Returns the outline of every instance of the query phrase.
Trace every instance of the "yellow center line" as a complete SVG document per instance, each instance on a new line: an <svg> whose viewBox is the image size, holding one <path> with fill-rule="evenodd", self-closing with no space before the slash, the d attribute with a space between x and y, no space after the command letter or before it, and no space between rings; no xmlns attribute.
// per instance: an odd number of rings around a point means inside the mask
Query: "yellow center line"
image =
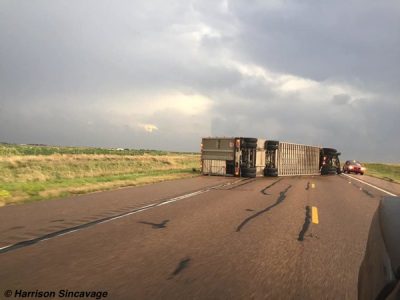
<svg viewBox="0 0 400 300"><path fill-rule="evenodd" d="M318 210L317 207L313 206L312 209L312 221L314 224L318 224L319 222L318 214Z"/></svg>

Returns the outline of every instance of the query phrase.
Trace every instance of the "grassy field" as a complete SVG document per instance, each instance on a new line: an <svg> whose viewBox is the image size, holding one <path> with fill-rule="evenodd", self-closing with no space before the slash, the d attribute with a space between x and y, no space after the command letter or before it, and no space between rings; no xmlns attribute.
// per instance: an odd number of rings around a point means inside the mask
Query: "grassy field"
<svg viewBox="0 0 400 300"><path fill-rule="evenodd" d="M155 150L133 149L108 149L104 148L84 147L64 147L56 146L34 145L20 145L0 143L0 156L15 156L38 155L67 154L102 154L119 155L123 156L126 155L145 155L143 154L158 155L183 154L180 152L172 152ZM196 154L194 153L182 153L185 154Z"/></svg>
<svg viewBox="0 0 400 300"><path fill-rule="evenodd" d="M86 148L7 145L1 144L0 149L0 206L60 197L77 194L113 189L120 187L138 185L174 179L195 176L199 174L200 162L200 155L192 153L179 153L145 150L114 150L95 148Z"/></svg>
<svg viewBox="0 0 400 300"><path fill-rule="evenodd" d="M400 183L400 164L393 164L371 163L365 163L363 164L367 169L366 174L372 176L390 181Z"/></svg>

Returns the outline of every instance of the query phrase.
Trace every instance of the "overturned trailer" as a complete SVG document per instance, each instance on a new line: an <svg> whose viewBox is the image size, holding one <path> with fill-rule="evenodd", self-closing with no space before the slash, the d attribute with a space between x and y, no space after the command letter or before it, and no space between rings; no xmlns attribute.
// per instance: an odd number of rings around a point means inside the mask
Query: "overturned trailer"
<svg viewBox="0 0 400 300"><path fill-rule="evenodd" d="M268 176L316 175L321 174L323 175L340 173L339 153L335 149L268 140L255 138L241 137L211 137L202 139L201 150L202 174L207 175L240 176L245 177Z"/></svg>

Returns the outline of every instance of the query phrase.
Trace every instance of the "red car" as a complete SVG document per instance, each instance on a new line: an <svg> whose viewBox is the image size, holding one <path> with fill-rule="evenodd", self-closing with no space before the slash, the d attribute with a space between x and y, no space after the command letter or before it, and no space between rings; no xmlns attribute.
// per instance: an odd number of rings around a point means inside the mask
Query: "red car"
<svg viewBox="0 0 400 300"><path fill-rule="evenodd" d="M343 173L348 173L348 174L352 173L364 175L366 168L361 165L361 163L355 160L347 160L343 166Z"/></svg>

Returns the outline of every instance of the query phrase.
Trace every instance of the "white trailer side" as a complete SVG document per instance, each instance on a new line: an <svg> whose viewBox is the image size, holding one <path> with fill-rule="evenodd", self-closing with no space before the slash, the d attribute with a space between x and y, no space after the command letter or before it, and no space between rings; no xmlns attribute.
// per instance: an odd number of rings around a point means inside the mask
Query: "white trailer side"
<svg viewBox="0 0 400 300"><path fill-rule="evenodd" d="M278 169L278 176L306 175L320 175L320 147L284 142L280 142L276 157L276 165Z"/></svg>
<svg viewBox="0 0 400 300"><path fill-rule="evenodd" d="M265 148L264 150L265 139L258 139L257 143L256 154L256 175L259 176L263 176L265 165Z"/></svg>

